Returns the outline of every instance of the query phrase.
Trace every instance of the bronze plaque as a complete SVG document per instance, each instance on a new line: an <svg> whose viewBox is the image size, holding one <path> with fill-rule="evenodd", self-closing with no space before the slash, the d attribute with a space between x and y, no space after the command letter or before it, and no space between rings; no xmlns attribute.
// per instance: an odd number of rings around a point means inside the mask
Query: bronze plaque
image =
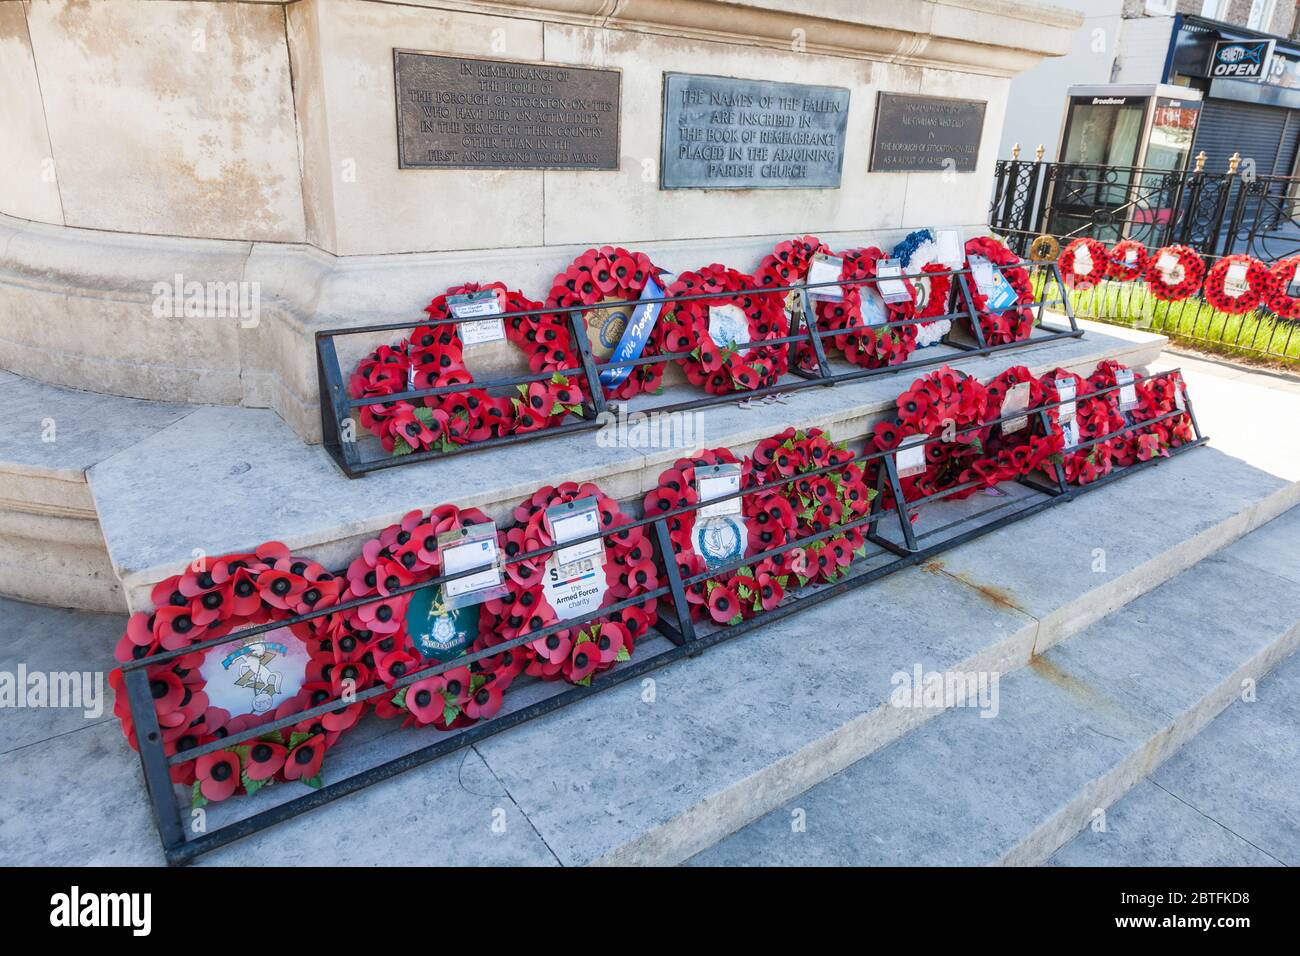
<svg viewBox="0 0 1300 956"><path fill-rule="evenodd" d="M878 99L870 172L942 171L968 172L975 171L987 103L983 101L881 92Z"/></svg>
<svg viewBox="0 0 1300 956"><path fill-rule="evenodd" d="M394 49L399 168L612 170L618 168L621 74L616 70L445 56Z"/></svg>
<svg viewBox="0 0 1300 956"><path fill-rule="evenodd" d="M850 94L845 88L667 72L664 76L664 102L661 147L661 188L753 189L784 188L840 188Z"/></svg>

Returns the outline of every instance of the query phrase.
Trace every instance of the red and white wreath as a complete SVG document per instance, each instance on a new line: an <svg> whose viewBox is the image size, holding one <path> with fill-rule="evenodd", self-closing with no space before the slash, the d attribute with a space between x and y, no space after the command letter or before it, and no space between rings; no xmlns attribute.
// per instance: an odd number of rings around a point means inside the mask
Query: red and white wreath
<svg viewBox="0 0 1300 956"><path fill-rule="evenodd" d="M562 569L554 555L506 564L506 595L484 602L480 615L480 649L489 648L537 630L655 590L660 584L651 541L644 526L625 527L633 520L594 484L568 482L555 487L543 487L514 509L514 523L503 532L503 550L507 559L554 544L545 516L546 509L592 496L597 502L600 530L605 532L603 560L596 563L587 583L571 586L552 572ZM596 673L609 669L633 655L636 644L657 621L657 599L649 598L625 608L512 648L484 662L490 669L503 668L548 680L564 680L586 686ZM562 608L555 605L576 595L580 597Z"/></svg>
<svg viewBox="0 0 1300 956"><path fill-rule="evenodd" d="M1242 314L1252 311L1268 299L1272 286L1272 279L1269 268L1254 257L1239 254L1222 257L1209 271L1204 279L1203 290L1204 297L1216 310L1230 314Z"/></svg>
<svg viewBox="0 0 1300 956"><path fill-rule="evenodd" d="M1270 268L1270 287L1267 303L1269 308L1280 317L1286 319L1300 319L1300 297L1292 296L1289 291L1294 283L1300 282L1300 256L1292 256L1277 262Z"/></svg>
<svg viewBox="0 0 1300 956"><path fill-rule="evenodd" d="M363 690L373 678L368 668L340 666L322 632L322 618L280 627L201 650L146 669L165 754L172 756L306 710L350 690ZM137 661L262 624L283 620L336 604L346 583L313 561L292 555L280 542L267 542L249 553L202 560L185 572L157 583L151 594L155 609L133 613L115 652L119 662ZM365 705L341 703L337 710L169 768L174 782L192 787L194 805L223 800L237 793L250 793L275 780L297 780L319 788L322 756L360 717ZM121 670L113 670L109 680L116 693L114 709L130 746L139 749Z"/></svg>
<svg viewBox="0 0 1300 956"><path fill-rule="evenodd" d="M1147 250L1143 244L1134 240L1125 239L1115 244L1111 249L1108 256L1108 277L1118 281L1131 281L1143 276L1147 269L1149 262Z"/></svg>
<svg viewBox="0 0 1300 956"><path fill-rule="evenodd" d="M667 291L672 296L704 294L708 297L675 303L661 321L665 351L687 354L677 359L690 382L713 394L748 391L774 385L788 370L788 344L765 345L768 340L788 337L789 327L780 294L755 292L756 278L715 263L699 270L682 272Z"/></svg>
<svg viewBox="0 0 1300 956"><path fill-rule="evenodd" d="M1155 298L1166 301L1178 301L1188 298L1200 289L1205 272L1204 262L1198 252L1187 245L1172 245L1161 248L1151 255L1145 275L1148 288Z"/></svg>
<svg viewBox="0 0 1300 956"><path fill-rule="evenodd" d="M1089 237L1081 237L1073 240L1063 249L1058 259L1058 266L1064 283L1068 288L1089 287L1098 283L1106 278L1110 268L1107 250L1104 244L1097 240Z"/></svg>

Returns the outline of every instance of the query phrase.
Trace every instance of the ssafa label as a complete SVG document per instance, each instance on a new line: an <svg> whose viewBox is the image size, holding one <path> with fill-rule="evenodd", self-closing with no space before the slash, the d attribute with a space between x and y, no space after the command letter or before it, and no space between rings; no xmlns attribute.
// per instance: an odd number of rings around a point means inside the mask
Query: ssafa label
<svg viewBox="0 0 1300 956"><path fill-rule="evenodd" d="M560 620L568 620L599 610L609 587L605 571L605 552L603 538L596 539L561 548L548 557L543 574L544 596ZM600 530L598 504L596 497L587 497L547 508L545 518L554 543L560 545L594 534Z"/></svg>

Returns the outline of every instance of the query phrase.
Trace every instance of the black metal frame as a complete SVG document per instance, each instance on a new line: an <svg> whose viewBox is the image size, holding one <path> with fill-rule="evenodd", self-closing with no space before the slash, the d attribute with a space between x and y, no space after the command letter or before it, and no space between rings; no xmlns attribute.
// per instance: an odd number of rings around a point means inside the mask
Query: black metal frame
<svg viewBox="0 0 1300 956"><path fill-rule="evenodd" d="M1195 169L1172 170L1119 165L1049 162L1015 159L996 162L989 216L989 227L1006 237L1009 245L1023 255L1034 237L1047 233L1067 240L1080 236L1114 240L1098 233L1118 228L1122 238L1131 238L1153 248L1176 243L1188 245L1207 256L1247 253L1269 262L1300 252L1300 177L1254 176L1234 170L1213 173ZM1104 190L1123 191L1124 202L1104 205L1098 198ZM1062 228L1063 218L1082 220L1082 226ZM1155 211L1168 211L1168 219L1156 222Z"/></svg>
<svg viewBox="0 0 1300 956"><path fill-rule="evenodd" d="M150 689L148 669L180 657L284 626L289 626L387 599L382 595L368 596L289 618L251 627L122 665L128 701L136 733L144 779L167 863L175 865L313 809L669 663L676 661L926 560L935 555L1163 461L1159 458L1127 466L1084 486L1068 486L1060 462L1054 462L1049 486L1024 477L1019 482L1038 494L1019 507L924 548L912 528L910 515L927 502L945 498L977 483L965 484L908 502L904 498L896 465L896 450L857 454L851 461L823 467L712 499L709 504L757 493L813 476L879 460L876 493L867 516L726 564L683 580L670 541L667 519L697 510L703 503L687 505L566 543L564 547L606 537L632 525L651 527L656 559L663 583L655 589L570 620L555 623L483 650L410 672L391 685L380 684L352 695L346 704L340 696L290 716L172 755L166 755ZM169 768L360 701L378 697L444 671L467 664L652 599L668 599L672 612L661 616L654 628L670 642L665 650L641 656L595 676L589 686L566 686L552 695L495 718L443 736L425 746L192 838L187 835ZM784 603L736 625L697 634L684 591L693 584L857 527L866 527L865 538L894 559L871 568L849 566L846 578L787 596ZM947 440L1028 415L1045 432L1054 427L1048 412L1067 403L1057 401L967 427L951 435L926 437L924 444ZM1173 457L1205 444L1184 381L1179 387L1195 439L1171 451ZM389 597L440 585L478 571L469 570L398 588ZM1176 411L1069 449L1076 451L1183 413ZM902 544L884 537L877 529L892 509L899 524ZM556 544L504 560L506 564L543 557L561 548ZM1122 388L1117 384L1078 397L1079 401ZM883 491L888 487L897 506L886 509ZM1172 370L1149 377L1164 378L1177 372Z"/></svg>
<svg viewBox="0 0 1300 956"><path fill-rule="evenodd" d="M600 415L610 410L598 376L602 370L650 364L665 364L688 356L688 352L673 352L614 362L597 362L592 354L583 316L593 310L633 308L639 304L661 304L666 308L678 302L737 298L746 295L797 293L804 317L802 332L793 327L789 336L763 341L766 346L787 345L793 380L758 389L639 408L641 414L661 414L691 411L738 401L910 371L950 362L955 356L947 352L879 368L832 371L823 340L845 332L841 330L822 331L817 325L811 290L832 286L847 287L877 283L875 277L762 288L758 287L723 293L704 293L599 303L591 306L550 307L501 313L501 320L565 313L581 364L558 373L582 376L590 399L582 408L583 418L536 431L500 436L444 450L430 449L399 456L362 459L357 440L345 440L349 422L353 437L360 431L351 414L361 407L482 389L501 389L550 379L554 371L480 379L469 384L410 390L388 395L354 399L348 395L335 341L342 337L459 323L452 318L320 330L315 334L323 444L344 475L353 479L372 471L491 448L551 438L601 427ZM906 273L901 278L953 276L945 315L897 320L870 327L880 329L950 320L955 325L940 343L968 354L984 356L1083 334L1073 314L1058 268L1049 264L1057 295L1049 299L1045 284L1042 298L1018 307L1036 309L1034 328L1048 333L993 347L986 342L975 310L968 280L972 270L965 268L928 273ZM1070 328L1054 328L1043 323L1046 305L1061 306ZM815 370L798 364L799 345L809 345L815 358ZM968 321L974 343L964 342L953 336L960 320Z"/></svg>

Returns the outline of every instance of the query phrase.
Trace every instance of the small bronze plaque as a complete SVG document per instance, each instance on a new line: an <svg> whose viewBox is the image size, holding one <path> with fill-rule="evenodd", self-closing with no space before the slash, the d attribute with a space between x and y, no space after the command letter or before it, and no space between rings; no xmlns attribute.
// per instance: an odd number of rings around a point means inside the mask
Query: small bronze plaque
<svg viewBox="0 0 1300 956"><path fill-rule="evenodd" d="M870 172L942 171L969 172L976 168L987 102L983 101L881 92L878 99Z"/></svg>
<svg viewBox="0 0 1300 956"><path fill-rule="evenodd" d="M621 75L618 71L567 66L446 56L394 50L399 168L612 170L618 168Z"/></svg>

